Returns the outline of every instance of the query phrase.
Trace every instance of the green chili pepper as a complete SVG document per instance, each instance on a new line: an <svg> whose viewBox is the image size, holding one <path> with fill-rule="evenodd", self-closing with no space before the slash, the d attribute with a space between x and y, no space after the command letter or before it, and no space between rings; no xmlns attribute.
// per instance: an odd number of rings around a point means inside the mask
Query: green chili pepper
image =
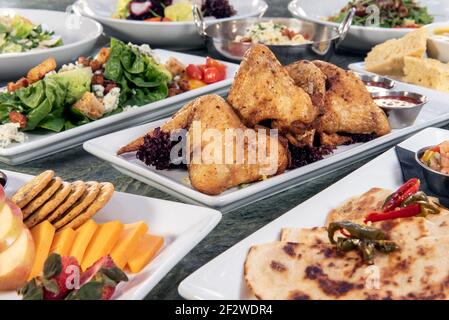
<svg viewBox="0 0 449 320"><path fill-rule="evenodd" d="M328 233L329 239L332 244L336 244L334 237L335 232L339 230L344 229L355 238L361 239L374 240L382 240L386 239L386 234L382 230L375 228L367 226L363 226L349 221L342 221L340 222L334 222L329 224L328 229Z"/></svg>

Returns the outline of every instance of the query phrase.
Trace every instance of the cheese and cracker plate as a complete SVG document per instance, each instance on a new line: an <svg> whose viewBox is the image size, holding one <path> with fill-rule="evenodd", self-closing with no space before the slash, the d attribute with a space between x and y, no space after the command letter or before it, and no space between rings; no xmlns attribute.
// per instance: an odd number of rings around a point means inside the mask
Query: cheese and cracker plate
<svg viewBox="0 0 449 320"><path fill-rule="evenodd" d="M217 225L221 218L221 213L215 210L117 192L112 183L92 181L65 182L50 169L35 177L10 171L3 171L6 188L0 187L0 299L54 300L69 299L79 300L88 299L127 299L142 300L162 278Z"/></svg>

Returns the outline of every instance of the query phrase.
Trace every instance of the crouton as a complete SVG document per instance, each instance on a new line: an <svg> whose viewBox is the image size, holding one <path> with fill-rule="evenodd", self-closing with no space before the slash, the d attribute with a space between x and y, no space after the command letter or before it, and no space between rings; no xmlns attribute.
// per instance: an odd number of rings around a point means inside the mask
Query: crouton
<svg viewBox="0 0 449 320"><path fill-rule="evenodd" d="M14 83L15 82L9 82L7 86L8 93L9 92L13 92L21 88L26 87L29 85L29 82L27 78L22 77L22 78L18 80L18 81Z"/></svg>
<svg viewBox="0 0 449 320"><path fill-rule="evenodd" d="M175 58L171 57L166 63L165 66L174 77L180 75L182 75L185 71L185 65L181 62Z"/></svg>
<svg viewBox="0 0 449 320"><path fill-rule="evenodd" d="M86 92L79 101L76 102L72 107L77 110L87 117L93 120L99 119L104 115L105 111L104 104L96 98L94 94L90 92Z"/></svg>
<svg viewBox="0 0 449 320"><path fill-rule="evenodd" d="M57 66L56 60L53 58L49 58L44 61L35 67L28 71L27 78L30 84L31 84L40 80L43 79L46 74L50 72L55 70Z"/></svg>
<svg viewBox="0 0 449 320"><path fill-rule="evenodd" d="M99 53L96 59L99 62L103 65L104 64L108 61L110 53L110 49L108 48L102 48Z"/></svg>

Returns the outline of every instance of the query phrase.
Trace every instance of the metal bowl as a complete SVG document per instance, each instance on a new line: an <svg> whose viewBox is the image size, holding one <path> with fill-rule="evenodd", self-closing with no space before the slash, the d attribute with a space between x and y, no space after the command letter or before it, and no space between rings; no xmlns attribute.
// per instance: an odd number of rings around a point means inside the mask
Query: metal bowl
<svg viewBox="0 0 449 320"><path fill-rule="evenodd" d="M373 93L371 95L373 99L385 97L406 97L411 98L417 101L417 104L409 107L403 107L399 108L391 107L392 108L381 106L381 108L386 112L392 129L401 129L410 126L414 124L422 108L428 101L426 96L416 93L409 92L405 91L391 91L385 90L385 91Z"/></svg>
<svg viewBox="0 0 449 320"><path fill-rule="evenodd" d="M427 150L435 146L430 146L420 149L415 155L415 161L422 167L424 177L430 189L437 194L441 196L449 196L449 175L436 171L432 169L423 163L420 160L426 150Z"/></svg>
<svg viewBox="0 0 449 320"><path fill-rule="evenodd" d="M390 90L394 88L396 86L396 82L394 80L376 75L363 74L358 72L352 72L359 77L365 84L369 92L372 93L382 92L386 90ZM375 84L377 85L372 85Z"/></svg>
<svg viewBox="0 0 449 320"><path fill-rule="evenodd" d="M350 12L345 20L340 27L331 27L320 23L303 21L291 18L252 18L241 20L234 20L217 23L207 26L198 7L194 5L194 19L199 33L204 40L210 55L216 58L237 61L241 61L245 53L254 43L236 42L235 40L237 36L243 36L247 28L255 23L272 21L299 30L300 33L309 35L311 42L297 45L268 45L281 63L286 64L299 60L304 59L312 60L316 59L323 60L328 60L336 50L345 37L351 25L354 13L354 11Z"/></svg>

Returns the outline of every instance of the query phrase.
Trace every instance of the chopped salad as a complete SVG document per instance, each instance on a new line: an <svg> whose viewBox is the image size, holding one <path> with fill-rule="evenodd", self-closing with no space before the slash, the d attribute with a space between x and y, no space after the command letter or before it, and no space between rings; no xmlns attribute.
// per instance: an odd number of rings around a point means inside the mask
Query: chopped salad
<svg viewBox="0 0 449 320"><path fill-rule="evenodd" d="M367 26L373 19L374 11L370 11L371 6L377 6L380 14L379 19L379 27L390 28L418 28L424 25L432 23L434 19L428 12L427 8L418 4L415 0L351 0L340 12L335 15L328 18L329 21L341 23L352 8L356 8L356 12L353 20L353 24L359 26Z"/></svg>
<svg viewBox="0 0 449 320"><path fill-rule="evenodd" d="M26 52L32 50L50 48L61 46L63 42L60 36L55 35L54 31L50 30L43 25L36 25L26 18L19 15L10 16L8 15L0 16L0 54L7 53L13 53Z"/></svg>

